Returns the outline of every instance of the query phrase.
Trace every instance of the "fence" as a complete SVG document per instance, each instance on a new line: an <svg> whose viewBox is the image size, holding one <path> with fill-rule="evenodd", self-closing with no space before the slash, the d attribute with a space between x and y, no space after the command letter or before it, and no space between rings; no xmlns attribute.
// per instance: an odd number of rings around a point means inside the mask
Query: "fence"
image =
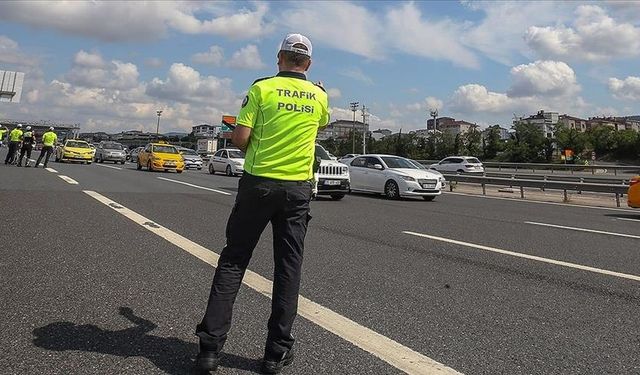
<svg viewBox="0 0 640 375"><path fill-rule="evenodd" d="M509 169L517 171L522 170L529 170L534 171L549 170L552 174L556 171L570 171L571 174L578 171L589 171L595 175L597 170L612 171L615 176L619 173L631 173L640 174L640 166L605 165L588 165L566 164L534 163L522 163L500 162L483 162L484 167L498 168L499 172L503 169ZM428 165L439 162L437 160L419 160L419 162L428 166Z"/></svg>

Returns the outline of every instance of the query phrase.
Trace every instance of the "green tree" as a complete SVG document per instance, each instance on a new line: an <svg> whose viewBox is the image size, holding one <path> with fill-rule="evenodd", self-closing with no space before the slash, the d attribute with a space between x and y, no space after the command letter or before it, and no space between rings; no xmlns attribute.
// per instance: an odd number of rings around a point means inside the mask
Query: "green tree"
<svg viewBox="0 0 640 375"><path fill-rule="evenodd" d="M578 130L574 128L569 128L563 125L558 125L555 130L555 136L558 147L562 150L567 149L573 150L576 155L581 155L585 150L588 144L588 140L586 135Z"/></svg>
<svg viewBox="0 0 640 375"><path fill-rule="evenodd" d="M480 131L479 131L477 127L472 127L468 132L464 134L463 138L464 148L464 153L471 156L480 157L482 154L482 135Z"/></svg>
<svg viewBox="0 0 640 375"><path fill-rule="evenodd" d="M512 127L515 131L514 138L507 143L504 158L513 162L535 162L542 161L546 159L545 151L547 147L547 142L541 129L537 125L519 122Z"/></svg>
<svg viewBox="0 0 640 375"><path fill-rule="evenodd" d="M615 145L615 131L613 128L606 126L597 126L590 129L586 133L590 144L597 155L603 155L614 149Z"/></svg>
<svg viewBox="0 0 640 375"><path fill-rule="evenodd" d="M640 135L636 132L632 130L622 130L614 133L615 148L611 150L615 157L623 159L632 159L638 157L639 149L637 148Z"/></svg>
<svg viewBox="0 0 640 375"><path fill-rule="evenodd" d="M482 153L483 159L488 160L494 159L504 148L503 145L505 144L501 141L500 134L500 125L493 125L486 130L482 139L483 141Z"/></svg>

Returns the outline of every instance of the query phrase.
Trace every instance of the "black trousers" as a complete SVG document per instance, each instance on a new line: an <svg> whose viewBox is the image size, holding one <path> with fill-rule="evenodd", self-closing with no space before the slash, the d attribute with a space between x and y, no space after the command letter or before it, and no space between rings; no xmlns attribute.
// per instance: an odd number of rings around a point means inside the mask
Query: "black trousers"
<svg viewBox="0 0 640 375"><path fill-rule="evenodd" d="M25 144L23 143L21 150L18 164L20 165L22 164L22 160L26 154L27 159L26 162L27 167L29 165L29 161L31 157L33 146L32 144Z"/></svg>
<svg viewBox="0 0 640 375"><path fill-rule="evenodd" d="M205 315L201 323L197 326L196 333L200 338L201 350L220 352L227 338L231 325L233 305L254 249L267 224L271 222L273 231L274 271L271 315L268 324L268 333L265 351L265 357L279 361L287 351L293 347L294 341L291 331L296 316L303 258L304 241L310 216L309 202L311 198L312 183L308 181L294 182L275 180L253 176L245 173L239 183L238 195L227 224L226 233L227 242L222 252L216 269Z"/></svg>
<svg viewBox="0 0 640 375"><path fill-rule="evenodd" d="M19 149L20 142L11 141L9 144L8 153L5 159L5 164L8 164L13 162L14 158L16 158L18 153Z"/></svg>
<svg viewBox="0 0 640 375"><path fill-rule="evenodd" d="M43 146L41 150L40 154L36 162L35 166L38 167L40 163L44 156L44 166L46 169L51 154L53 153L53 147L51 146Z"/></svg>

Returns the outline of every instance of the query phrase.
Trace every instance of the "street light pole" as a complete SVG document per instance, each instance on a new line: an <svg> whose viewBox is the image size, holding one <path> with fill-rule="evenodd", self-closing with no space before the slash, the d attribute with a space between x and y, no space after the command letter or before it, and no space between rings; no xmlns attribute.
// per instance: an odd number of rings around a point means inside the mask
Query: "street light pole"
<svg viewBox="0 0 640 375"><path fill-rule="evenodd" d="M356 112L359 106L359 102L350 102L350 107L353 113L353 117L352 136L352 153L355 154L355 124Z"/></svg>
<svg viewBox="0 0 640 375"><path fill-rule="evenodd" d="M437 129L437 122L438 110L436 109L432 109L434 110L430 110L430 114L432 118L433 116L434 126L434 134Z"/></svg>
<svg viewBox="0 0 640 375"><path fill-rule="evenodd" d="M366 146L367 128L367 119L369 115L366 111L366 107L363 103L362 109L363 131L363 154L366 154Z"/></svg>
<svg viewBox="0 0 640 375"><path fill-rule="evenodd" d="M156 132L157 138L159 135L159 128L160 118L163 111L162 110L158 110L156 111L157 115L157 127Z"/></svg>

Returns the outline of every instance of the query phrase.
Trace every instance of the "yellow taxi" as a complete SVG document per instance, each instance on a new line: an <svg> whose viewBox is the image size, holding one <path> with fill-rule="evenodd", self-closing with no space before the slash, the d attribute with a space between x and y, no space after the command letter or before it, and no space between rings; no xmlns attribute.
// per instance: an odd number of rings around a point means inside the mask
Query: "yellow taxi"
<svg viewBox="0 0 640 375"><path fill-rule="evenodd" d="M628 200L628 206L634 208L640 208L640 176L636 176L631 179L629 183L628 196L627 194Z"/></svg>
<svg viewBox="0 0 640 375"><path fill-rule="evenodd" d="M166 143L149 143L138 153L137 169L140 170L145 167L150 171L175 171L181 174L185 166L184 160L182 156L175 146L170 145Z"/></svg>
<svg viewBox="0 0 640 375"><path fill-rule="evenodd" d="M89 143L81 140L67 140L63 145L57 148L55 156L55 160L58 162L71 161L79 161L85 164L91 164L93 158L94 152Z"/></svg>

